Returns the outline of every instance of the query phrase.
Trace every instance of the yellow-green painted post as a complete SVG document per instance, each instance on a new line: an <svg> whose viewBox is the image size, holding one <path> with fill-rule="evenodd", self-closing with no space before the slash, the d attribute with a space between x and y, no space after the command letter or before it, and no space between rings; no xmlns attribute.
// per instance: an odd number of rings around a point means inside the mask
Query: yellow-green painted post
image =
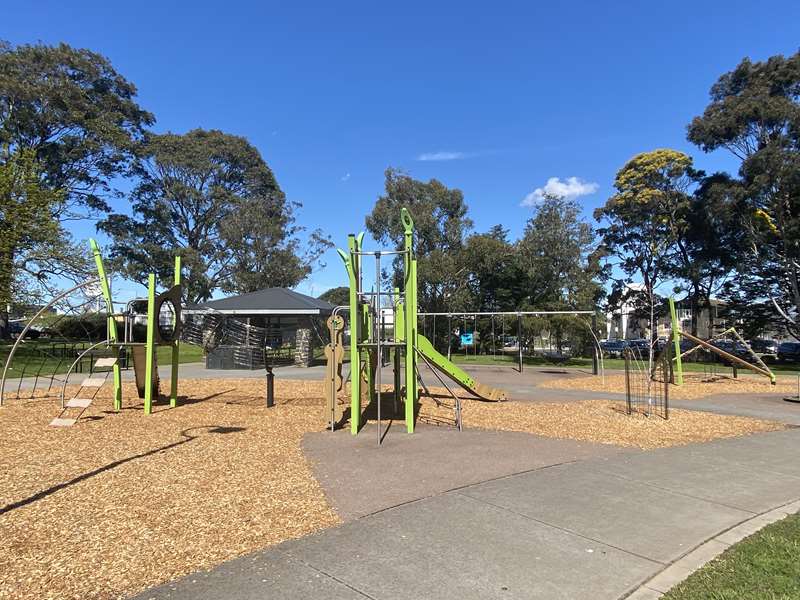
<svg viewBox="0 0 800 600"><path fill-rule="evenodd" d="M669 305L671 322L672 340L674 344L675 360L674 368L675 378L675 385L683 385L682 361L681 357L680 336L674 298L670 297L668 301Z"/></svg>
<svg viewBox="0 0 800 600"><path fill-rule="evenodd" d="M174 339L172 347L171 384L170 401L170 407L177 407L178 384L179 362L179 339ZM181 258L179 255L175 257L174 282L176 286L181 284ZM176 322L176 328L179 326Z"/></svg>
<svg viewBox="0 0 800 600"><path fill-rule="evenodd" d="M416 330L416 279L414 275L413 244L413 219L404 207L401 211L401 218L404 228L404 293L405 297L403 302L405 333L405 385L406 389L405 408L405 417L407 432L414 433L414 421L417 396L417 387L415 366L416 358L415 354Z"/></svg>
<svg viewBox="0 0 800 600"><path fill-rule="evenodd" d="M146 415L152 414L154 371L155 345L155 331L157 315L155 313L155 274L150 273L148 279L148 302L147 323L146 346L145 390L144 405L144 411Z"/></svg>
<svg viewBox="0 0 800 600"><path fill-rule="evenodd" d="M103 265L101 252L97 243L94 239L90 239L90 247L92 251L101 286L101 291L106 305L107 315L107 325L108 339L113 343L118 342L117 324L113 316L114 311L110 287ZM117 361L112 367L114 391L113 404L115 410L121 410L122 396L121 373L120 366ZM117 348L117 357L119 354L119 348Z"/></svg>
<svg viewBox="0 0 800 600"><path fill-rule="evenodd" d="M350 413L351 434L356 435L360 429L361 417L361 388L360 365L360 351L359 346L361 330L361 315L358 308L357 288L359 275L357 271L358 264L356 252L357 244L355 236L351 234L348 237L348 245L349 255L346 259L343 253L342 254L348 272L349 282L350 328L350 361L351 409Z"/></svg>
<svg viewBox="0 0 800 600"><path fill-rule="evenodd" d="M407 317L411 322L410 331L413 350L410 357L411 367L411 371L414 375L412 390L412 399L410 411L407 408L407 414L410 413L411 417L407 422L407 430L410 434L414 432L416 408L419 400L418 393L418 387L416 383L417 362L418 330L418 298L417 275L417 260L415 258L411 260L411 277L412 303L408 310Z"/></svg>

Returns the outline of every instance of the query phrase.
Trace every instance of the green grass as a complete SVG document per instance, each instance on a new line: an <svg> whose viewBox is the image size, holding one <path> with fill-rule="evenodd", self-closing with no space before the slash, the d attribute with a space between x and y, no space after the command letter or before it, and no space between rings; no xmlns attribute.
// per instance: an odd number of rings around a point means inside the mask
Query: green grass
<svg viewBox="0 0 800 600"><path fill-rule="evenodd" d="M30 377L36 376L47 377L53 374L65 373L75 359L75 353L64 354L64 359L52 356L53 348L52 341L27 341L18 349L8 374L8 379L15 379L21 376ZM179 363L200 362L204 359L201 347L183 342L180 346ZM162 346L157 348L157 360L159 365L171 365L171 347ZM11 346L0 346L0 376ZM86 355L82 362L80 372L89 372L90 355ZM90 344L75 344L74 348L86 348ZM100 348L96 355L104 354Z"/></svg>
<svg viewBox="0 0 800 600"><path fill-rule="evenodd" d="M689 578L669 591L661 600L748 600L752 599L767 600L800 600L800 515L792 515L765 528L731 547L720 556L692 574Z"/></svg>
<svg viewBox="0 0 800 600"><path fill-rule="evenodd" d="M185 343L179 344L179 363L203 362L205 360L202 348L193 344ZM157 363L162 366L171 364L172 350L170 347L162 346L157 348Z"/></svg>
<svg viewBox="0 0 800 600"><path fill-rule="evenodd" d="M462 353L452 353L451 360L456 363L467 365L484 365L515 366L519 365L517 355L510 354L493 356L489 355L466 356ZM523 366L556 366L569 368L592 369L592 359L587 357L574 357L562 362L555 361L542 357L534 357L524 356L523 361ZM800 364L777 364L767 364L775 374L796 375L800 374ZM704 372L710 366L697 362L683 362L684 372ZM615 358L605 358L604 367L609 370L624 370L624 360ZM720 363L715 363L714 367L718 373L731 373L731 368ZM738 373L753 372L746 369L740 368Z"/></svg>

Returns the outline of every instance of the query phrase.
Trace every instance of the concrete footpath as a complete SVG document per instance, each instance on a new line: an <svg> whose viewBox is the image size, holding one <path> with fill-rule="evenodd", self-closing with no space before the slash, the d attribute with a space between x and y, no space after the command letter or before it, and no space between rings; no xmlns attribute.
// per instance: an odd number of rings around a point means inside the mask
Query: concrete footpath
<svg viewBox="0 0 800 600"><path fill-rule="evenodd" d="M146 592L137 598L206 599L406 599L410 598L475 599L620 599L701 544L749 519L800 499L800 428L649 452L572 453L565 463L556 451L531 470L446 491L356 518L338 527L277 546ZM403 470L399 477L418 478L419 472ZM468 460L460 468L470 470Z"/></svg>

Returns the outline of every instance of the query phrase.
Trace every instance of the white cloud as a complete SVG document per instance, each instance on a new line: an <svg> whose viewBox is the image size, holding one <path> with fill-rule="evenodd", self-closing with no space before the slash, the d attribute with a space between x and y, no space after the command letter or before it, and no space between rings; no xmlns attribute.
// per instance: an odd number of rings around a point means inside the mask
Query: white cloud
<svg viewBox="0 0 800 600"><path fill-rule="evenodd" d="M471 156L469 153L452 151L437 151L439 152L423 153L418 156L416 160L421 161L447 161L464 159Z"/></svg>
<svg viewBox="0 0 800 600"><path fill-rule="evenodd" d="M344 182L348 181L351 177L351 173L347 172L339 179L343 182Z"/></svg>
<svg viewBox="0 0 800 600"><path fill-rule="evenodd" d="M532 192L526 195L520 206L536 206L542 201L545 195L553 195L562 197L566 199L575 199L579 197L593 194L597 191L599 187L597 183L583 181L576 177L570 177L562 181L557 177L550 177L543 187L537 188Z"/></svg>

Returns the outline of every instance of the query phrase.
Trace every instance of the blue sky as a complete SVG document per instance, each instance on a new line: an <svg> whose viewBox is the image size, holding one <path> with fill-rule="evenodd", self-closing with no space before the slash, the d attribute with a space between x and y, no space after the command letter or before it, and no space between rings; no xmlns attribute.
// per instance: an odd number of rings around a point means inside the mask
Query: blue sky
<svg viewBox="0 0 800 600"><path fill-rule="evenodd" d="M518 236L531 212L523 200L554 177L577 192L588 215L610 195L614 174L634 153L667 146L692 153L698 167L711 171L736 167L724 153L704 155L685 141L685 125L707 105L710 84L746 56L758 61L776 53L791 54L800 47L800 2L481 2L358 2L196 2L19 2L3 7L0 37L13 43L62 42L103 53L139 90L139 103L157 116L156 131L184 132L195 127L214 128L245 136L259 148L289 198L304 203L297 220L310 229L321 227L342 247L348 232L360 230L383 185L383 171L392 165L420 179L435 178L463 190L478 232L500 222ZM297 289L316 294L345 282L344 271L335 253L328 253L327 264ZM89 226L75 232L81 237L89 236Z"/></svg>

